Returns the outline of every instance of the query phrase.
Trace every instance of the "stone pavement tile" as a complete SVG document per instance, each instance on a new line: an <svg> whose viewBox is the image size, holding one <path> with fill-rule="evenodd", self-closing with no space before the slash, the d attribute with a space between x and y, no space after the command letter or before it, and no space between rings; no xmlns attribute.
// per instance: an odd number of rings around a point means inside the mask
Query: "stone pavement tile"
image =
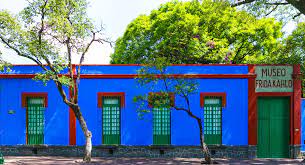
<svg viewBox="0 0 305 165"><path fill-rule="evenodd" d="M194 158L117 158L93 157L91 165L97 164L110 165L121 165L119 164L126 165L173 165L199 165L202 159ZM72 157L61 157L41 156L37 157L33 156L9 156L5 158L5 165L13 165L17 164L28 165L68 165L73 164L86 165L87 163L82 162L81 158L77 157L78 158ZM297 165L301 164L302 159L261 159L247 160L225 159L216 159L215 161L220 164L229 165L250 164L257 165L261 165L265 164L267 165L271 164L271 165L275 164L286 165Z"/></svg>
<svg viewBox="0 0 305 165"><path fill-rule="evenodd" d="M182 164L180 165L186 164L195 165L200 164L201 159L193 158L195 159L189 158L176 158L172 159L152 158L100 158L94 157L89 165L96 164L111 165L115 164L132 165L156 165L177 164ZM31 165L35 164L40 165L50 165L54 164L63 165L76 164L85 165L88 163L83 163L81 158L54 157L38 156L40 157L28 156L9 156L4 158L5 160L5 165L21 164L24 165Z"/></svg>
<svg viewBox="0 0 305 165"><path fill-rule="evenodd" d="M301 165L302 159L259 159L245 160L227 159L217 159L216 161L220 164L236 165L243 164L262 165Z"/></svg>

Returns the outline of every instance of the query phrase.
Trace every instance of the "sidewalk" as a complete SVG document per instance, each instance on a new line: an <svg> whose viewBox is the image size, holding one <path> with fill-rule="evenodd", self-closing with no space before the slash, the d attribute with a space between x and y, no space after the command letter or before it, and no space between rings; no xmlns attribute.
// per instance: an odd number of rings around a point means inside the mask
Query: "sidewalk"
<svg viewBox="0 0 305 165"><path fill-rule="evenodd" d="M94 157L91 164L96 164L111 165L115 164L130 165L154 165L177 164L186 165L190 164L197 165L201 163L201 159L195 158L175 158L171 159L155 158L106 158ZM80 164L86 164L81 162L81 158L62 157L40 156L42 157L26 156L7 156L9 157L4 157L5 161L5 165L21 164L24 165L31 165L35 164L39 165L60 164L58 165ZM259 165L264 164L278 164L297 165L301 164L302 159L266 159L244 160L220 159L215 160L220 164L255 164Z"/></svg>

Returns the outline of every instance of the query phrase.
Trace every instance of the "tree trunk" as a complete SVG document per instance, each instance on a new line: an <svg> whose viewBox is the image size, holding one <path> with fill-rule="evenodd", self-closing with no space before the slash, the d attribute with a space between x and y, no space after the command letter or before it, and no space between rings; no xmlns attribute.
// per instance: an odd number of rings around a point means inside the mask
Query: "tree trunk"
<svg viewBox="0 0 305 165"><path fill-rule="evenodd" d="M92 135L92 134L88 129L86 122L83 117L81 112L80 111L80 107L78 106L74 108L73 109L74 113L79 122L79 123L81 126L81 127L86 139L85 151L83 159L83 161L88 162L92 161L91 160L92 143L91 139Z"/></svg>
<svg viewBox="0 0 305 165"><path fill-rule="evenodd" d="M200 143L202 151L204 155L205 163L208 164L213 164L209 150L207 146L204 141L203 129L201 119L197 120L197 121L200 131Z"/></svg>

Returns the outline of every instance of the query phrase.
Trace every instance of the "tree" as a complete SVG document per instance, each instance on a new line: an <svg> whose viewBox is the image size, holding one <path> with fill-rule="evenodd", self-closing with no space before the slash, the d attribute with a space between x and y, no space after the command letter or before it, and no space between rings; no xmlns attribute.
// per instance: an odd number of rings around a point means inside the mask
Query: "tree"
<svg viewBox="0 0 305 165"><path fill-rule="evenodd" d="M302 92L304 97L305 95L305 74L304 76L305 70L305 22L302 22L298 24L296 29L292 32L292 34L287 37L284 41L284 45L281 50L278 57L276 59L273 63L277 63L282 64L284 63L289 64L300 64L301 68L301 72L303 73L302 78L301 76L302 80L303 91Z"/></svg>
<svg viewBox="0 0 305 165"><path fill-rule="evenodd" d="M72 109L81 126L83 132L86 138L85 152L83 160L87 162L91 161L91 154L92 146L91 139L92 135L88 128L85 120L81 112L78 102L78 93L81 67L88 51L93 42L106 42L100 35L101 29L96 29L93 25L92 21L88 18L86 11L88 3L84 0L30 0L27 7L22 10L18 15L14 15L5 10L0 12L0 40L3 45L17 53L17 55L31 60L42 68L43 72L38 74L35 78L44 82L54 81L64 103ZM72 90L71 98L68 98L64 89L71 86ZM71 60L78 60L77 69L74 74L74 67ZM68 69L68 74L63 74L64 69Z"/></svg>
<svg viewBox="0 0 305 165"><path fill-rule="evenodd" d="M243 6L246 10L250 11L256 15L261 16L267 16L273 13L277 13L274 15L278 15L281 19L287 18L285 19L290 18L294 19L302 15L305 15L305 0L280 0L276 1L270 0L243 0L239 1L231 1L232 7L241 6Z"/></svg>
<svg viewBox="0 0 305 165"><path fill-rule="evenodd" d="M304 62L305 52L305 22L302 22L298 24L296 29L292 32L292 34L287 37L285 43L286 41L285 49L286 59L294 59L295 62L299 62L302 61Z"/></svg>
<svg viewBox="0 0 305 165"><path fill-rule="evenodd" d="M211 164L212 162L211 156L207 146L204 141L203 126L202 127L203 122L202 117L196 115L191 108L190 103L190 96L198 93L198 84L196 80L188 78L184 76L174 77L171 74L167 69L170 64L165 57L160 57L145 64L142 68L138 70L138 74L137 81L140 86L150 89L153 93L136 96L133 101L136 102L138 107L137 111L140 119L143 119L144 114L153 113L151 106L158 108L162 111L165 111L164 107L168 110L172 110L183 111L189 117L195 120L198 126L199 130L200 140L200 144L205 160L207 164ZM184 102L180 102L176 105L171 97L172 97L172 94L182 98Z"/></svg>
<svg viewBox="0 0 305 165"><path fill-rule="evenodd" d="M244 11L238 11L225 2L221 1L217 2L213 2L209 0L205 0L201 3L197 1L185 2L174 1L161 5L158 10L154 10L148 15L141 15L129 24L123 36L117 39L114 52L111 56L111 63L117 64L138 63L145 63L145 61L160 57L166 57L172 63L231 63L240 63L253 62L266 57L272 58L277 52L279 45L278 39L282 36L281 29L281 23L270 18L256 19L253 15L249 14Z"/></svg>
<svg viewBox="0 0 305 165"><path fill-rule="evenodd" d="M298 64L302 64L302 67L305 72L304 60L305 56L305 22L302 22L298 24L297 27L283 42L284 43L282 48L281 51L280 55L277 59L278 63L285 63Z"/></svg>

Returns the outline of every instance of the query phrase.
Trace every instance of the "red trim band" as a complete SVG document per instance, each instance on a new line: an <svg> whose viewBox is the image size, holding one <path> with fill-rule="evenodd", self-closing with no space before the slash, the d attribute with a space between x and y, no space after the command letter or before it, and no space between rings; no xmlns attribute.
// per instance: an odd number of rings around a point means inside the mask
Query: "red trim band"
<svg viewBox="0 0 305 165"><path fill-rule="evenodd" d="M168 66L247 66L247 64L171 64ZM145 64L84 64L81 66L145 66Z"/></svg>
<svg viewBox="0 0 305 165"><path fill-rule="evenodd" d="M292 66L294 65L288 64L255 64L255 66ZM253 64L248 64L251 65Z"/></svg>
<svg viewBox="0 0 305 165"><path fill-rule="evenodd" d="M47 107L48 105L48 93L44 92L23 92L22 95L22 102L21 100L22 105L20 105L24 108L28 107L27 106L27 101L26 101L28 97L40 97L44 99L44 107Z"/></svg>
<svg viewBox="0 0 305 165"><path fill-rule="evenodd" d="M207 78L205 79L212 78L219 78L229 79L249 78L254 78L257 76L254 74L173 74L168 77L177 78ZM86 79L130 79L138 77L138 74L83 74L79 77ZM27 78L25 79L33 78L37 75L34 74L0 74L0 78L18 78L22 79ZM158 77L162 75L156 75ZM68 76L70 75L65 75Z"/></svg>
<svg viewBox="0 0 305 165"><path fill-rule="evenodd" d="M252 65L254 64L172 64L169 66L247 66ZM143 64L82 64L82 66L146 66ZM289 66L293 66L289 64L255 64L255 66L284 66L282 65ZM11 66L38 66L40 65L34 64L14 64ZM77 64L73 64L73 66L78 66ZM44 66L47 66L45 63Z"/></svg>
<svg viewBox="0 0 305 165"><path fill-rule="evenodd" d="M293 114L292 114L294 121L293 119L292 135L293 139L292 144L296 145L300 145L301 143L301 99L302 95L301 80L299 75L301 75L301 70L300 65L294 65L293 68L293 74L295 75L293 81L293 101L291 104L293 103Z"/></svg>
<svg viewBox="0 0 305 165"><path fill-rule="evenodd" d="M0 74L0 79L3 78L7 78L5 79L10 78L25 79L30 79L35 78L36 74ZM63 75L67 76L71 76L67 74L59 74L59 76L63 76Z"/></svg>
<svg viewBox="0 0 305 165"><path fill-rule="evenodd" d="M256 95L257 97L262 96L272 96L276 97L279 96L277 97L284 96L293 96L293 92L257 92Z"/></svg>
<svg viewBox="0 0 305 165"><path fill-rule="evenodd" d="M256 145L257 143L257 101L255 89L255 78L251 78L249 79L248 80L248 144L251 145ZM254 74L255 72L255 67L254 65L250 65L249 64L248 69L249 74Z"/></svg>
<svg viewBox="0 0 305 165"><path fill-rule="evenodd" d="M247 78L256 77L256 75L254 74L248 75L250 74L173 74L168 77L177 78L229 78L227 79L234 78ZM137 78L138 76L138 74L93 74L84 74L80 76L82 77L81 78L93 79L97 78L107 78L111 79L119 78L124 79ZM156 75L158 77L162 75Z"/></svg>
<svg viewBox="0 0 305 165"><path fill-rule="evenodd" d="M103 104L102 106L103 102L102 98L105 96L116 96L121 97L121 107L125 107L125 92L99 92L97 93L98 105L96 105L100 108L104 107L103 106Z"/></svg>
<svg viewBox="0 0 305 165"><path fill-rule="evenodd" d="M245 66L248 64L172 64L169 66ZM82 66L146 66L143 64L82 64ZM11 66L38 66L40 65L34 64L14 64ZM73 64L74 66L78 66L77 64ZM44 66L47 66L45 63Z"/></svg>
<svg viewBox="0 0 305 165"><path fill-rule="evenodd" d="M29 79L33 78L36 76L33 74L0 74L0 78L14 78Z"/></svg>
<svg viewBox="0 0 305 165"><path fill-rule="evenodd" d="M201 92L200 95L200 106L203 107L204 107L204 98L208 96L210 96L221 97L222 101L222 107L225 107L226 105L226 93L224 92Z"/></svg>
<svg viewBox="0 0 305 165"><path fill-rule="evenodd" d="M70 107L69 109L69 145L76 145L76 118L72 109Z"/></svg>
<svg viewBox="0 0 305 165"><path fill-rule="evenodd" d="M76 145L76 117L71 107L69 107L69 145ZM71 101L72 94L76 91L72 91L76 89L71 87L73 86L70 86L69 89L69 97ZM72 66L72 70L73 74L76 74L76 67L74 66ZM74 83L76 86L76 81L74 78Z"/></svg>

